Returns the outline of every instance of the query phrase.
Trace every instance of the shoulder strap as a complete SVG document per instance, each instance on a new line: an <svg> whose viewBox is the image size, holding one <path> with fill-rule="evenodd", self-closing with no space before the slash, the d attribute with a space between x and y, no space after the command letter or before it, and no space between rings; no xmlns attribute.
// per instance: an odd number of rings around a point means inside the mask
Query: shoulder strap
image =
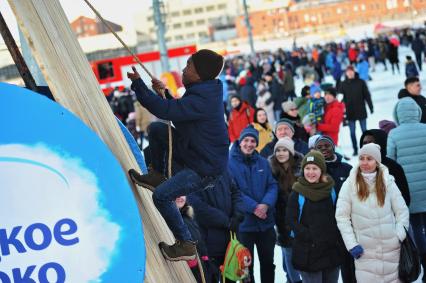
<svg viewBox="0 0 426 283"><path fill-rule="evenodd" d="M336 200L337 198L336 193L334 187L333 187L331 191L331 195L334 206L336 204Z"/></svg>
<svg viewBox="0 0 426 283"><path fill-rule="evenodd" d="M301 218L304 204L305 202L305 197L299 193L298 192L298 197L299 211L298 222L300 223ZM294 232L295 231L291 230L290 235L290 237L294 238L295 236Z"/></svg>
<svg viewBox="0 0 426 283"><path fill-rule="evenodd" d="M303 210L303 208L305 201L305 197L301 194L299 193L298 199L299 207L299 211L298 222L300 223L301 218Z"/></svg>
<svg viewBox="0 0 426 283"><path fill-rule="evenodd" d="M303 210L303 208L305 201L305 197L301 194L299 192L298 199L299 209L298 222L300 223ZM336 204L336 200L337 198L336 193L334 188L332 188L331 193L331 197L334 205Z"/></svg>

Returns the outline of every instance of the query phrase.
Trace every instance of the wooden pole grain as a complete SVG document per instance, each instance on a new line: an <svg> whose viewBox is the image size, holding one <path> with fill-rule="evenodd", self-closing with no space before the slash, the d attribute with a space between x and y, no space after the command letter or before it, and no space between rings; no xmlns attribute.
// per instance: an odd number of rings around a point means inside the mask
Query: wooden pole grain
<svg viewBox="0 0 426 283"><path fill-rule="evenodd" d="M75 114L88 126L96 132L117 158L125 173L131 168L139 168L108 104L96 78L70 26L67 18L58 0L8 0L17 20L19 26L24 35L37 62L57 102ZM173 242L172 234L152 202L151 193L144 189L137 189L132 182L128 179L136 200L141 216L143 224L147 257L146 266L145 282L152 283L190 283L195 281L185 262L172 263L165 261L157 245L159 241Z"/></svg>
<svg viewBox="0 0 426 283"><path fill-rule="evenodd" d="M88 0L83 0L96 15L107 28L122 45L133 58L143 69L148 75L151 79L155 78L149 70L145 66L139 58L130 49L118 35L113 29L107 21L105 21L101 14L97 10ZM172 143L172 134L171 123L172 122L168 121L168 149L169 154L168 155L168 178L172 178L172 156L173 152ZM160 95L166 100L165 90L164 89L160 91Z"/></svg>

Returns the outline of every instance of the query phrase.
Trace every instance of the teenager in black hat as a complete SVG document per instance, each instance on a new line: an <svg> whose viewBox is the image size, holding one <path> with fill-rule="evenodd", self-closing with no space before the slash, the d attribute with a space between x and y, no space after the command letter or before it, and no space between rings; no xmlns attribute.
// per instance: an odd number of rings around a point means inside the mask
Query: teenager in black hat
<svg viewBox="0 0 426 283"><path fill-rule="evenodd" d="M229 139L224 119L223 96L223 87L221 81L216 79L222 69L224 61L222 56L210 50L203 49L193 54L188 60L186 66L183 70L182 80L187 92L179 99L163 99L149 90L134 67L132 73L128 73L128 77L132 80L132 88L135 92L139 102L153 114L162 120L171 120L174 126L173 131L173 172L174 176L167 180L164 175L167 167L166 157L168 146L167 125L160 122L152 123L148 129L151 159L149 174L141 175L132 168L129 172L131 179L138 184L154 192L153 197L154 203L176 238L176 243L170 246L161 241L160 248L166 259L175 261L180 260L191 260L195 258L196 252L196 246L187 227L184 222L174 201L177 197L193 193L214 185L215 181L227 167ZM165 90L165 85L157 79L152 79L153 89L158 93Z"/></svg>

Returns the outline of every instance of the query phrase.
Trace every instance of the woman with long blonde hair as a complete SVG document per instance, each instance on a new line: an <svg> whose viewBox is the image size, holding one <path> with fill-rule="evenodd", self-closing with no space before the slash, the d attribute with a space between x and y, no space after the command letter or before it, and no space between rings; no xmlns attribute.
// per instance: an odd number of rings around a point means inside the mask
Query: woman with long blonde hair
<svg viewBox="0 0 426 283"><path fill-rule="evenodd" d="M347 249L355 259L356 278L358 282L399 282L398 275L400 244L405 238L409 223L409 211L392 175L389 174L387 167L381 164L380 146L373 143L362 146L359 156L359 165L353 168L350 175L341 188L337 202L336 213L336 221Z"/></svg>

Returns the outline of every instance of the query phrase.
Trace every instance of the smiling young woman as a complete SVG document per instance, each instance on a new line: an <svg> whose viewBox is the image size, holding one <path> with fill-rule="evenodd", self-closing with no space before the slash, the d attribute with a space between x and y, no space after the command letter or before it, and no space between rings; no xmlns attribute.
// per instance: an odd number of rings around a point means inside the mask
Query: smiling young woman
<svg viewBox="0 0 426 283"><path fill-rule="evenodd" d="M359 153L359 165L353 168L350 175L341 188L336 206L336 220L346 247L355 260L355 274L358 282L380 282L384 281L395 282L399 281L398 276L398 270L400 251L400 244L405 238L409 223L409 211L395 182L394 177L390 175L387 167L381 164L381 157L380 146L374 143L370 143L363 146Z"/></svg>
<svg viewBox="0 0 426 283"><path fill-rule="evenodd" d="M334 182L332 178L326 174L326 164L323 155L317 151L311 151L304 158L302 162L302 175L293 186L293 190L290 195L286 212L286 220L293 232L294 238L292 248L292 262L295 268L300 271L303 283L324 282L337 283L339 276L339 267L342 263L344 250L335 219L335 197Z"/></svg>

